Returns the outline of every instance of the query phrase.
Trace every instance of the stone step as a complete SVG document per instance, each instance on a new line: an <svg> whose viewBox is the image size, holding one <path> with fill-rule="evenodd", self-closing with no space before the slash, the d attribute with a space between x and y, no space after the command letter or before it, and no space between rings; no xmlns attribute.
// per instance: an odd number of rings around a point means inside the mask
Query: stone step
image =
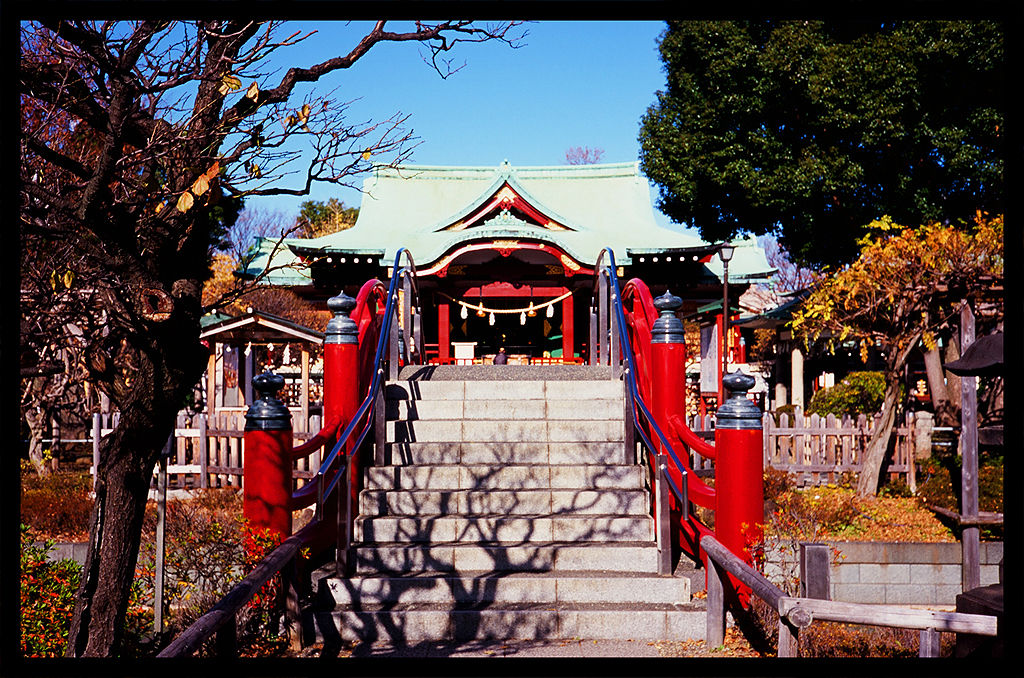
<svg viewBox="0 0 1024 678"><path fill-rule="evenodd" d="M523 421L454 420L425 420L421 421L389 421L386 427L386 442L477 442L508 443L531 442L615 442L624 440L624 421L549 420Z"/></svg>
<svg viewBox="0 0 1024 678"><path fill-rule="evenodd" d="M304 613L304 644L339 638L344 641L379 642L397 646L406 646L424 642L486 640L586 639L590 640L629 639L644 641L679 641L704 639L706 631L706 606L700 601L687 604L573 604L567 603L501 604L458 607L425 604L404 606L400 609L362 609L309 610Z"/></svg>
<svg viewBox="0 0 1024 678"><path fill-rule="evenodd" d="M570 381L575 382L593 380L618 381L622 369L616 366L564 365L441 365L421 366L412 365L400 367L399 380L410 381Z"/></svg>
<svg viewBox="0 0 1024 678"><path fill-rule="evenodd" d="M571 490L527 489L523 490L395 490L381 491L365 490L359 494L359 512L361 516L419 516L427 514L452 515L461 514L467 516L495 514L516 515L556 514L560 515L579 514L612 514L621 516L636 515L647 515L650 508L647 495L643 490L595 490L583 489Z"/></svg>
<svg viewBox="0 0 1024 678"><path fill-rule="evenodd" d="M454 400L477 401L610 399L624 399L624 389L622 381L412 381L398 381L385 384L385 400Z"/></svg>
<svg viewBox="0 0 1024 678"><path fill-rule="evenodd" d="M387 466L364 468L364 487L369 490L474 490L565 489L580 488L597 489L643 489L645 480L644 467L633 465L510 465L454 464L448 465Z"/></svg>
<svg viewBox="0 0 1024 678"><path fill-rule="evenodd" d="M457 573L424 573L403 576L367 575L341 579L332 577L320 580L316 604L320 606L339 608L348 606L359 609L371 606L385 606L425 604L448 605L467 605L515 603L550 604L559 603L581 604L594 603L685 604L690 601L689 579L642 573L629 574L581 571L569 572L485 572L461 571Z"/></svg>
<svg viewBox="0 0 1024 678"><path fill-rule="evenodd" d="M355 539L356 543L389 542L424 543L439 542L521 542L586 541L593 542L654 541L653 519L647 516L591 515L561 515L549 514L515 516L497 515L484 515L474 516L423 514L418 516L358 516L355 521Z"/></svg>
<svg viewBox="0 0 1024 678"><path fill-rule="evenodd" d="M472 442L456 441L452 442L406 442L385 444L384 464L390 466L431 465L447 464L458 465L565 465L624 464L627 455L623 441L588 442Z"/></svg>
<svg viewBox="0 0 1024 678"><path fill-rule="evenodd" d="M385 402L385 413L387 421L460 420L579 420L624 420L624 402L621 397L617 399L551 399L525 400L521 399L501 400L389 400Z"/></svg>
<svg viewBox="0 0 1024 678"><path fill-rule="evenodd" d="M598 570L655 574L658 569L658 550L648 542L576 543L570 542L498 543L483 543L435 542L428 545L403 542L380 543L359 545L355 550L356 574L367 574L472 571L512 572L519 571L565 571Z"/></svg>

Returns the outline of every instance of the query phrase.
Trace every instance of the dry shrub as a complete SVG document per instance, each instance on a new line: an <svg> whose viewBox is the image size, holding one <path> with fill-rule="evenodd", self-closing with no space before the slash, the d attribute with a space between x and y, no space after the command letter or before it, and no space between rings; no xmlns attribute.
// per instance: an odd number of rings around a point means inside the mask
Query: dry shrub
<svg viewBox="0 0 1024 678"><path fill-rule="evenodd" d="M801 658L851 658L856 657L893 658L918 657L921 633L917 630L816 621L809 626L800 630L798 637L798 653ZM775 654L778 646L779 614L763 600L754 595L749 609L739 622L751 645L765 656ZM955 634L942 633L940 639L940 657L951 657L955 649Z"/></svg>
<svg viewBox="0 0 1024 678"><path fill-rule="evenodd" d="M918 656L920 645L920 634L918 630L885 627L855 625L835 622L816 622L799 632L799 652L801 657L828 658L870 657L893 658L913 658ZM942 633L940 641L940 656L947 657L952 656L955 646L955 634Z"/></svg>
<svg viewBox="0 0 1024 678"><path fill-rule="evenodd" d="M61 541L66 540L71 541L85 539L90 527L91 514L94 502L90 494L92 489L90 477L76 473L61 471L42 477L23 468L22 473L20 508L21 523L29 526L39 535Z"/></svg>

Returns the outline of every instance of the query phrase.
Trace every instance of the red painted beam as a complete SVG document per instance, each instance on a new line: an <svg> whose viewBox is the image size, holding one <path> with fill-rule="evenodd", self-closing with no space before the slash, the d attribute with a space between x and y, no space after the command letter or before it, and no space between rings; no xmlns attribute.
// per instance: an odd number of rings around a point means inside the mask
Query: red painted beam
<svg viewBox="0 0 1024 678"><path fill-rule="evenodd" d="M450 337L449 333L450 315L450 306L448 302L443 302L438 304L438 357L442 362L446 362L450 356Z"/></svg>
<svg viewBox="0 0 1024 678"><path fill-rule="evenodd" d="M463 294L463 300L468 301L481 297L513 297L517 298L540 297L557 297L569 291L565 286L553 287L521 286L517 288L510 283L502 282L496 282L480 287L470 287Z"/></svg>

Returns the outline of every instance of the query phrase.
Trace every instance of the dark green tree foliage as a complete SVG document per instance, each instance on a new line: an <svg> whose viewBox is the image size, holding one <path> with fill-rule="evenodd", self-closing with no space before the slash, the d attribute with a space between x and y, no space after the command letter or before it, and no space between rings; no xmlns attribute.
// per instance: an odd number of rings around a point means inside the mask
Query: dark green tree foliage
<svg viewBox="0 0 1024 678"><path fill-rule="evenodd" d="M713 242L731 238L739 232L775 233L799 265L844 265L856 256L864 225L885 214L902 224L968 219L978 210L1001 213L1003 108L1003 29L999 23L975 21L828 22L802 21L670 21L660 46L668 83L643 118L640 132L642 168L660 188L659 208L676 221L698 228L703 238Z"/></svg>
<svg viewBox="0 0 1024 678"><path fill-rule="evenodd" d="M886 385L884 372L859 371L850 373L834 386L819 390L812 396L807 412L823 415L833 414L837 416L865 414L871 416L880 410L883 404Z"/></svg>

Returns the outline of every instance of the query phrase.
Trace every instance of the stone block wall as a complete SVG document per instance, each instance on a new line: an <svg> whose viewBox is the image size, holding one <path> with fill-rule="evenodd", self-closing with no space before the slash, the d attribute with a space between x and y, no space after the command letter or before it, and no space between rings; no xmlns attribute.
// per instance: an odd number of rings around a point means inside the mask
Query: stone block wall
<svg viewBox="0 0 1024 678"><path fill-rule="evenodd" d="M962 592L961 558L963 549L959 543L894 543L872 542L835 542L830 544L840 551L840 564L833 564L831 571L831 594L833 600L845 602L898 605L956 605L956 595ZM1003 554L1003 542L982 542L980 552L981 571L980 575L981 587L1000 582L999 564Z"/></svg>

